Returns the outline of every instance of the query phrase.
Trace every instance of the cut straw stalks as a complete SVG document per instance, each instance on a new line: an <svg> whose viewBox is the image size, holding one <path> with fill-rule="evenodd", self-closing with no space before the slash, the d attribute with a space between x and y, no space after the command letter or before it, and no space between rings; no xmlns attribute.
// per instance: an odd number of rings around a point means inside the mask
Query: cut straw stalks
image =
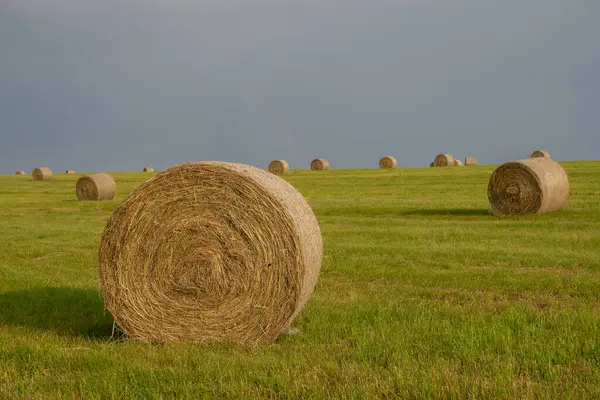
<svg viewBox="0 0 600 400"><path fill-rule="evenodd" d="M77 182L76 187L76 192L78 200L83 201L96 201L113 200L116 193L116 184L114 180L110 175L103 173L99 173L81 177Z"/></svg>
<svg viewBox="0 0 600 400"><path fill-rule="evenodd" d="M159 173L139 187L121 203L109 220L101 240L100 255L100 280L106 308L112 313L117 324L130 336L159 343L188 341L201 343L228 342L247 344L270 342L289 329L293 321L310 297L318 277L322 258L322 241L317 219L306 201L296 189L279 177L264 170L241 164L218 162L200 162L178 165Z"/></svg>
<svg viewBox="0 0 600 400"><path fill-rule="evenodd" d="M563 208L569 196L569 182L565 171L560 165L551 159L541 158L534 158L508 162L497 168L491 177L488 187L488 196L492 210L496 215L511 214L540 214L555 211Z"/></svg>
<svg viewBox="0 0 600 400"><path fill-rule="evenodd" d="M275 160L271 161L268 167L268 171L274 174L279 175L289 172L289 165L287 161L285 160Z"/></svg>

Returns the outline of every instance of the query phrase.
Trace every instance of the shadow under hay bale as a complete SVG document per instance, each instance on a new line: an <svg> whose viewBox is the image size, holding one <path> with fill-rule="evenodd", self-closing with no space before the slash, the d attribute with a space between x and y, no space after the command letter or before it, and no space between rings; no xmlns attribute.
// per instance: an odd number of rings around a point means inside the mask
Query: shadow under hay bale
<svg viewBox="0 0 600 400"><path fill-rule="evenodd" d="M113 315L118 325L130 336L161 343L185 341L207 343L227 341L244 344L271 342L288 329L309 298L318 278L322 257L322 241L317 219L306 201L296 189L279 177L261 169L241 164L218 162L201 162L177 165L162 172L143 184L121 203L109 220L101 240L100 253L100 279L106 307Z"/></svg>
<svg viewBox="0 0 600 400"><path fill-rule="evenodd" d="M551 159L543 158L534 158L505 163L496 169L491 176L488 187L488 196L492 210L496 215L511 214L519 215L526 214L539 214L558 210L563 208L569 196L569 183L567 175L561 165Z"/></svg>
<svg viewBox="0 0 600 400"><path fill-rule="evenodd" d="M103 173L81 177L77 182L76 187L76 192L78 200L83 201L96 201L113 200L116 194L116 184L113 178L110 175Z"/></svg>
<svg viewBox="0 0 600 400"><path fill-rule="evenodd" d="M52 176L53 174L49 167L40 167L39 168L35 168L32 172L32 177L34 181L48 181L52 180Z"/></svg>
<svg viewBox="0 0 600 400"><path fill-rule="evenodd" d="M95 290L85 290L66 287L48 287L0 293L0 325L18 326L48 331L52 331L62 335L73 336L80 336L90 338L110 338L113 328L113 321L111 315L104 312L103 303L99 292Z"/></svg>
<svg viewBox="0 0 600 400"><path fill-rule="evenodd" d="M310 166L311 170L314 171L321 171L328 170L330 169L330 165L329 161L323 158L317 158L313 160L312 159Z"/></svg>
<svg viewBox="0 0 600 400"><path fill-rule="evenodd" d="M272 174L280 175L289 172L289 163L285 160L275 160L271 161L268 167L269 172L274 173Z"/></svg>
<svg viewBox="0 0 600 400"><path fill-rule="evenodd" d="M379 168L384 169L392 169L397 167L397 159L391 156L383 156L379 161Z"/></svg>

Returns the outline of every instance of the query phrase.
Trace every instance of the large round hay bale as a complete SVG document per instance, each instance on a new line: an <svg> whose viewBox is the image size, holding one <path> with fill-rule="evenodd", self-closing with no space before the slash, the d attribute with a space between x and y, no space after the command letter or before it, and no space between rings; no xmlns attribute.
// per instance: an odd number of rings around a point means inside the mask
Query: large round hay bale
<svg viewBox="0 0 600 400"><path fill-rule="evenodd" d="M114 199L116 192L116 184L114 180L110 175L103 173L81 176L77 182L76 187L77 198L80 200L98 201Z"/></svg>
<svg viewBox="0 0 600 400"><path fill-rule="evenodd" d="M178 165L159 173L139 187L119 205L109 220L102 237L99 258L100 279L106 308L112 313L117 324L130 336L157 342L187 341L205 343L225 341L248 344L272 341L288 329L311 295L319 274L322 257L322 240L317 220L308 203L297 190L278 176L257 168L241 164L221 162L200 162Z"/></svg>
<svg viewBox="0 0 600 400"><path fill-rule="evenodd" d="M274 160L270 162L268 169L271 173L278 175L286 173L289 171L289 165L287 161L285 160Z"/></svg>
<svg viewBox="0 0 600 400"><path fill-rule="evenodd" d="M550 159L538 158L507 162L493 171L488 187L488 197L494 214L532 214L549 212L561 209L565 204L569 195L569 182L565 171L558 163Z"/></svg>
<svg viewBox="0 0 600 400"><path fill-rule="evenodd" d="M35 168L32 172L32 177L34 181L48 181L52 180L52 171L47 167L38 167L40 168Z"/></svg>
<svg viewBox="0 0 600 400"><path fill-rule="evenodd" d="M455 164L453 165L458 166L463 166L463 164L460 160L456 159L454 161Z"/></svg>
<svg viewBox="0 0 600 400"><path fill-rule="evenodd" d="M66 169L65 174L76 174L76 171L74 170L67 170Z"/></svg>
<svg viewBox="0 0 600 400"><path fill-rule="evenodd" d="M478 159L475 157L467 157L466 156L464 165L467 166L474 166L478 165Z"/></svg>
<svg viewBox="0 0 600 400"><path fill-rule="evenodd" d="M314 171L319 171L328 170L330 169L330 165L329 161L323 158L317 158L313 160L312 159L310 166L311 170Z"/></svg>
<svg viewBox="0 0 600 400"><path fill-rule="evenodd" d="M16 171L15 175L22 176L27 174L23 171Z"/></svg>
<svg viewBox="0 0 600 400"><path fill-rule="evenodd" d="M455 160L453 156L448 154L439 154L435 157L434 161L434 165L437 167L454 166L455 166Z"/></svg>
<svg viewBox="0 0 600 400"><path fill-rule="evenodd" d="M550 159L551 157L549 153L549 152L541 150L535 150L530 156L530 158L543 158Z"/></svg>
<svg viewBox="0 0 600 400"><path fill-rule="evenodd" d="M143 172L155 172L155 169L150 167L145 167L143 170Z"/></svg>
<svg viewBox="0 0 600 400"><path fill-rule="evenodd" d="M397 167L397 161L394 157L390 156L383 156L379 161L379 167L382 169L392 169Z"/></svg>

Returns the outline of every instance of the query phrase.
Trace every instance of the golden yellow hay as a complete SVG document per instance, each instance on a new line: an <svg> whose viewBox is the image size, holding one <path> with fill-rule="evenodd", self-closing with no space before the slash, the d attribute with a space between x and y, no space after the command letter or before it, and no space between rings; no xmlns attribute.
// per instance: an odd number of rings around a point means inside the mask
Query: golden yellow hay
<svg viewBox="0 0 600 400"><path fill-rule="evenodd" d="M436 156L434 160L434 164L436 167L455 166L455 160L453 156L448 154L440 154Z"/></svg>
<svg viewBox="0 0 600 400"><path fill-rule="evenodd" d="M382 169L392 169L397 167L397 161L394 157L390 156L383 156L379 161L379 167Z"/></svg>
<svg viewBox="0 0 600 400"><path fill-rule="evenodd" d="M272 174L280 175L288 172L289 170L289 165L287 161L285 160L275 160L271 161L268 168L269 172L274 173Z"/></svg>
<svg viewBox="0 0 600 400"><path fill-rule="evenodd" d="M330 165L329 161L323 158L317 158L313 160L312 161L310 165L312 171L321 171L328 170L330 169Z"/></svg>
<svg viewBox="0 0 600 400"><path fill-rule="evenodd" d="M52 180L52 171L47 167L38 167L40 168L35 168L32 172L32 177L34 181L48 181Z"/></svg>
<svg viewBox="0 0 600 400"><path fill-rule="evenodd" d="M204 343L227 341L244 344L270 342L289 329L293 321L310 297L318 277L322 258L322 240L317 220L308 203L296 189L279 177L264 170L241 164L221 162L199 162L178 165L159 173L139 187L119 205L109 220L101 240L99 260L100 280L106 308L112 313L117 324L130 336L161 343L186 341Z"/></svg>
<svg viewBox="0 0 600 400"><path fill-rule="evenodd" d="M91 200L95 201L110 200L114 199L116 192L116 184L114 180L109 174L102 173L81 177L77 182L76 187L76 192L78 200Z"/></svg>
<svg viewBox="0 0 600 400"><path fill-rule="evenodd" d="M541 150L535 150L530 156L530 158L551 158L549 152Z"/></svg>
<svg viewBox="0 0 600 400"><path fill-rule="evenodd" d="M478 165L478 159L474 157L466 157L465 160L465 166L474 166Z"/></svg>

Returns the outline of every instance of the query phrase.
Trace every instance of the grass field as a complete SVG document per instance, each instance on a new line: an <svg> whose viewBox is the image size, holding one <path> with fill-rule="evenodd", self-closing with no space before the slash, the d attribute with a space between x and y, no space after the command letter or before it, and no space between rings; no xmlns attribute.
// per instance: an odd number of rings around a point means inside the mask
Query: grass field
<svg viewBox="0 0 600 400"><path fill-rule="evenodd" d="M565 211L537 216L497 218L489 214L486 189L493 167L378 170L334 170L323 173L295 171L285 177L307 197L320 221L326 250L320 279L308 307L294 323L302 335L281 337L276 343L258 347L175 345L158 346L113 336L112 317L104 312L97 274L97 248L106 219L124 197L150 175L139 173L115 173L119 194L116 201L79 203L73 192L77 176L55 175L53 182L31 182L30 177L0 176L0 398L352 398L600 398L600 162L563 163L571 181L571 197Z"/></svg>

